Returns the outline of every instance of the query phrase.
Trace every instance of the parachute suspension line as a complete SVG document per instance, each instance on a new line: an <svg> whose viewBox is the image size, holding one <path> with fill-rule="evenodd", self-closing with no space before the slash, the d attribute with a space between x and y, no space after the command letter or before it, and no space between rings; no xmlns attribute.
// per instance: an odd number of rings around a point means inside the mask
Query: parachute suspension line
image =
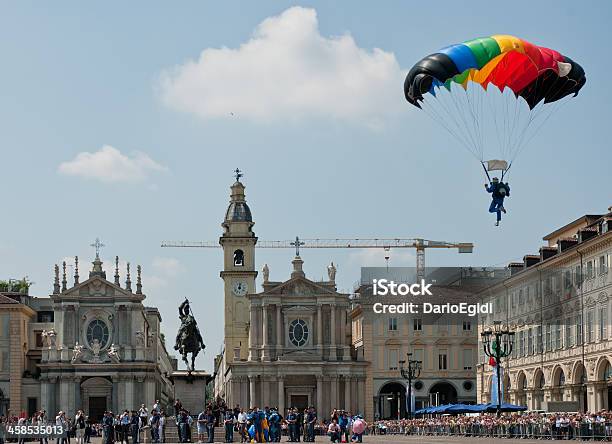
<svg viewBox="0 0 612 444"><path fill-rule="evenodd" d="M469 152L475 155L470 144L469 138L469 132L463 124L462 126L457 118L455 113L450 110L443 95L448 94L453 94L445 89L440 96L442 97L435 96L438 104L440 105L441 110L443 110L449 118L454 124L456 128L458 133L462 136L465 146Z"/></svg>
<svg viewBox="0 0 612 444"><path fill-rule="evenodd" d="M436 114L437 119L433 119L439 121L452 136L459 140L472 155L474 155L469 140L469 136L466 129L458 121L454 113L449 110L444 98L439 98L437 93L434 97L436 101L427 101L430 107L429 111ZM442 96L447 92L442 91L438 94ZM442 111L446 114L447 118L441 116ZM454 122L454 127L450 124ZM435 107L433 103L437 104Z"/></svg>
<svg viewBox="0 0 612 444"><path fill-rule="evenodd" d="M465 89L466 98L469 104L474 123L475 131L479 148L479 152L481 153L481 158L484 157L484 152L483 129L481 126L481 115L479 111L479 105L478 96L475 97L475 88L468 88L469 89ZM472 93L470 100L470 92Z"/></svg>
<svg viewBox="0 0 612 444"><path fill-rule="evenodd" d="M495 127L495 131L494 131L498 142L498 146L502 146L502 140L500 136L500 127L498 123L497 114L497 108L495 104L493 99L489 101L484 101L489 103L489 108L493 117Z"/></svg>
<svg viewBox="0 0 612 444"><path fill-rule="evenodd" d="M531 141L536 136L547 121L563 107L568 103L568 100L561 100L563 101L558 101L553 104L550 108L550 110L544 119L540 123L525 142L520 145L516 155L517 156L528 146Z"/></svg>
<svg viewBox="0 0 612 444"><path fill-rule="evenodd" d="M454 95L451 90L449 94L452 100L456 110L463 122L466 128L473 146L475 150L478 150L478 146L474 139L468 120L465 116L465 112L461 110ZM480 160L484 160L481 152L475 151L477 152L471 150L475 156Z"/></svg>
<svg viewBox="0 0 612 444"><path fill-rule="evenodd" d="M481 164L484 170L486 175L489 182L491 182L491 178L485 165L484 161L481 161ZM502 174L502 178L503 180L503 176Z"/></svg>
<svg viewBox="0 0 612 444"><path fill-rule="evenodd" d="M512 126L509 137L508 141L508 145L505 150L503 154L504 158L509 158L512 154L512 141L516 139L513 138L516 128L517 130L517 125L519 118L519 111L520 109L518 105L518 100L515 96L514 103L514 110L512 122Z"/></svg>
<svg viewBox="0 0 612 444"><path fill-rule="evenodd" d="M538 133L543 126L550 118L554 114L567 103L567 100L559 100L546 107L544 102L537 105L535 110L532 114L531 118L527 126L515 144L516 150L514 158L516 158L529 144ZM544 116L542 120L531 134L528 137L528 130L532 123L534 123L540 116ZM549 86L544 95L547 96L553 87L554 83ZM555 91L556 93L562 88L561 84ZM536 82L536 90L537 88L537 80Z"/></svg>
<svg viewBox="0 0 612 444"><path fill-rule="evenodd" d="M502 172L501 176L500 181L503 181L504 177L506 176L512 165L512 162L510 162L507 169Z"/></svg>
<svg viewBox="0 0 612 444"><path fill-rule="evenodd" d="M457 133L446 123L445 119L441 117L438 111L430 104L428 107L422 107L422 109L433 121L437 121L450 135L457 139L460 143L464 145L469 152L469 144L461 135ZM421 103L425 104L425 100Z"/></svg>

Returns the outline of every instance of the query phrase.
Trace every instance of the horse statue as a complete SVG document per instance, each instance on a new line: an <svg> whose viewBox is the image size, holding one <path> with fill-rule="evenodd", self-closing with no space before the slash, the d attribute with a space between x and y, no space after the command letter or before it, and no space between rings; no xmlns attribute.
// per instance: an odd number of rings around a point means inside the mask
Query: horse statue
<svg viewBox="0 0 612 444"><path fill-rule="evenodd" d="M189 374L195 369L194 365L195 359L200 351L206 348L192 312L189 305L189 301L186 299L179 307L179 317L181 320L181 325L177 334L174 348L182 355L182 359L185 363ZM191 366L189 363L188 356L191 352Z"/></svg>

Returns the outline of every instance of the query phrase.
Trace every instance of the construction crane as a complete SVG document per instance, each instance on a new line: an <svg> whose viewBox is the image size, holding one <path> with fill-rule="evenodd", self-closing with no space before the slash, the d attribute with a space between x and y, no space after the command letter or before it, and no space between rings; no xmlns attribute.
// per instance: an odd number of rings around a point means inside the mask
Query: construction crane
<svg viewBox="0 0 612 444"><path fill-rule="evenodd" d="M301 239L297 236L294 240L275 240L271 241L259 240L255 246L259 248L294 248L298 256L300 248L323 248L336 249L341 248L358 249L379 248L387 252L395 248L416 248L416 263L417 279L423 279L425 274L425 249L431 248L444 249L457 249L459 253L473 253L473 243L462 243L428 240L420 238L409 239L401 238L350 239L345 238L329 239ZM221 248L220 243L211 241L190 242L182 241L163 241L160 246L164 248ZM384 259L389 260L388 253Z"/></svg>

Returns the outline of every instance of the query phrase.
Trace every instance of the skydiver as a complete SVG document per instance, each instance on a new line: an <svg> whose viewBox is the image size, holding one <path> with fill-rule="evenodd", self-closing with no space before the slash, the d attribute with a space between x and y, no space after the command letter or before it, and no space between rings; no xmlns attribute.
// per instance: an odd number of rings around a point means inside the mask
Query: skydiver
<svg viewBox="0 0 612 444"><path fill-rule="evenodd" d="M489 208L489 213L496 213L496 221L495 226L499 226L501 219L501 212L506 213L503 203L505 197L510 197L510 188L508 183L500 182L498 178L494 177L490 184L486 184L484 185L487 192L492 194L492 201Z"/></svg>

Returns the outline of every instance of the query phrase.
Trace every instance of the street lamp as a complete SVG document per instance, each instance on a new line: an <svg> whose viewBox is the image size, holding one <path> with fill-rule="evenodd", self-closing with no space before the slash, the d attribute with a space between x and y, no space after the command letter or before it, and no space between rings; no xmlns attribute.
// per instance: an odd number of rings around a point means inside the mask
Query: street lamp
<svg viewBox="0 0 612 444"><path fill-rule="evenodd" d="M400 368L400 372L402 377L408 381L408 418L411 419L412 417L412 380L419 377L421 369L421 361L412 359L412 353L407 353L407 360L399 360ZM403 366L407 363L408 365L407 367Z"/></svg>
<svg viewBox="0 0 612 444"><path fill-rule="evenodd" d="M485 355L495 360L496 373L497 377L497 416L501 416L501 383L500 374L501 360L511 354L514 342L514 338L515 332L511 331L506 327L502 327L501 321L494 321L493 330L488 329L483 331L481 334L483 344L483 348Z"/></svg>

